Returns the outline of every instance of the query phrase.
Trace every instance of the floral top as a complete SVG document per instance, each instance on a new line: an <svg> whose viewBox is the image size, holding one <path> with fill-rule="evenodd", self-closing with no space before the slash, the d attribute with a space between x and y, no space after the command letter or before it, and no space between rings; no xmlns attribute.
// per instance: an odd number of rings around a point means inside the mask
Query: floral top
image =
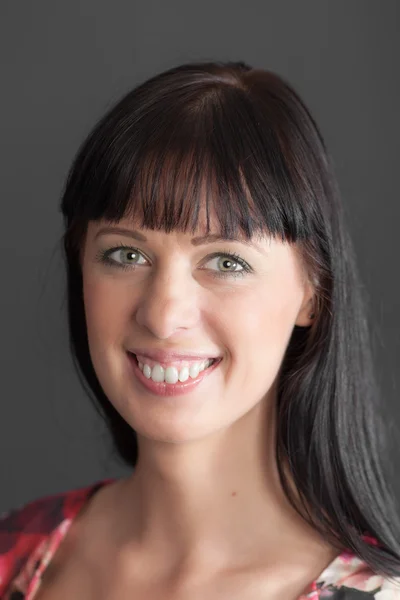
<svg viewBox="0 0 400 600"><path fill-rule="evenodd" d="M111 480L107 480L76 490L39 499L19 509L6 514L0 520L0 600L33 600L40 585L42 576L77 514L89 499L104 485ZM400 600L400 578L395 581L391 581L371 571L367 565L352 553L344 551L329 565L298 600L316 600L320 599L341 600ZM370 544L377 544L373 538L365 538Z"/></svg>

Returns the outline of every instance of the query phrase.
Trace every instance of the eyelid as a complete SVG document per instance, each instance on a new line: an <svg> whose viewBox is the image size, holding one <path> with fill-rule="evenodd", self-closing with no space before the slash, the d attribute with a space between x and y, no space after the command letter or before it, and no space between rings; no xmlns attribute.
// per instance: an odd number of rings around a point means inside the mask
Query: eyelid
<svg viewBox="0 0 400 600"><path fill-rule="evenodd" d="M253 270L247 262L237 253L232 251L226 250L222 250L220 251L216 251L207 256L206 263L213 259L219 257L226 257L231 259L235 262L239 264L244 272L250 272Z"/></svg>
<svg viewBox="0 0 400 600"><path fill-rule="evenodd" d="M106 249L100 249L96 255L95 260L108 266L124 269L131 269L134 265L125 264L118 261L110 257L112 254L120 250L125 250L137 253L147 261L149 261L148 257L140 250L138 248L122 243L120 243ZM143 266L143 264L140 264L136 266Z"/></svg>
<svg viewBox="0 0 400 600"><path fill-rule="evenodd" d="M113 246L103 251L103 254L107 254L107 256L109 256L113 253L119 250L125 250L129 251L134 252L141 255L144 258L149 261L150 259L143 251L136 247L128 244L122 243L114 245Z"/></svg>

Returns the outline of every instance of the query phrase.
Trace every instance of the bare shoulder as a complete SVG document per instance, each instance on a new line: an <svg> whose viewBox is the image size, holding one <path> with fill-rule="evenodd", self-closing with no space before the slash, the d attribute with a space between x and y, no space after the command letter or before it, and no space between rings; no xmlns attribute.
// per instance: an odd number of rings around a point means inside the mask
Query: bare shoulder
<svg viewBox="0 0 400 600"><path fill-rule="evenodd" d="M115 481L99 489L81 510L72 523L67 534L43 573L40 586L35 596L35 600L46 600L68 598L91 598L95 587L95 582L100 578L95 576L107 562L107 554L110 550L110 546L107 542L107 530L110 526L110 520L117 510L116 501L121 481Z"/></svg>

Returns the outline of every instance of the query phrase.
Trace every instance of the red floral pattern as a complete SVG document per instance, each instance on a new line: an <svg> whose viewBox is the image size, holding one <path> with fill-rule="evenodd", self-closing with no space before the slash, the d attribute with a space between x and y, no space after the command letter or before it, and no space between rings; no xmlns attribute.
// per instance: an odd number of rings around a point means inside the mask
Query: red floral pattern
<svg viewBox="0 0 400 600"><path fill-rule="evenodd" d="M107 481L103 481L83 488L39 499L0 518L0 600L33 600L40 585L42 575L69 529L73 520L84 505ZM400 579L390 580L374 573L355 555L344 551L322 572L320 576L298 600L400 600ZM373 544L378 543L374 539L365 537L366 541Z"/></svg>

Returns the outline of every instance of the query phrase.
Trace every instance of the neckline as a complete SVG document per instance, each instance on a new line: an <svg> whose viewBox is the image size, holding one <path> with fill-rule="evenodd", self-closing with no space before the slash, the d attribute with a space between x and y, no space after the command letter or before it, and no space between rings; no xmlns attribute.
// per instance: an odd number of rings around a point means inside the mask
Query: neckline
<svg viewBox="0 0 400 600"><path fill-rule="evenodd" d="M43 576L46 570L68 532L73 522L91 499L108 484L118 481L117 479L105 479L81 488L67 492L63 494L66 500L65 517L50 534L47 539L40 557L35 559L35 567L26 591L26 600L35 600L40 589ZM352 575L365 564L351 550L344 550L335 557L309 585L296 600L319 600L321 592L329 586L336 585L346 578ZM367 542L376 545L377 541L369 536L362 536Z"/></svg>

